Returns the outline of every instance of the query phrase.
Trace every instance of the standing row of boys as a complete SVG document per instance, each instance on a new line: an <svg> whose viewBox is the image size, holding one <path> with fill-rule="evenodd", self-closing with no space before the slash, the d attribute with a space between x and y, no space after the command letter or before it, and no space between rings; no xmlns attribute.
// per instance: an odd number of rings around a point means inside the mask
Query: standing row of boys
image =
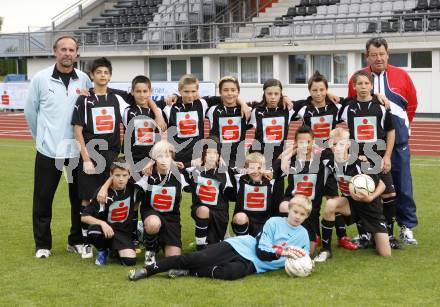
<svg viewBox="0 0 440 307"><path fill-rule="evenodd" d="M314 259L322 263L332 256L331 247L332 229L336 228L339 246L352 250L367 246L373 242L381 256L391 256L391 248L401 248L393 233L396 202L390 171L390 158L394 142L394 130L389 111L380 102L386 102L386 98L371 95L373 80L369 73L361 71L354 75L353 84L358 97L351 99L341 99L338 104L329 100L327 79L317 72L310 79L308 85L311 97L292 103L282 93L282 84L274 79L264 82L262 100L249 106L239 99L240 85L234 77L223 77L219 83L220 97L199 97L197 77L186 75L179 80L179 96L170 97L171 102L151 102L151 82L146 76L137 76L132 80L131 94L107 88L112 72L111 64L105 57L93 61L91 72L94 85L89 94L78 97L72 119L75 136L81 147L79 187L83 207L81 220L84 224L84 245L70 246L72 250L81 253L83 258L93 258L92 245L97 249L96 265L104 265L110 252L115 252L123 265L134 265L136 261L137 229L139 210L143 229L142 242L145 248L145 266L154 265L156 253L162 248L166 257L180 255L182 246L181 237L180 206L183 190L192 194L191 215L195 222L195 238L197 250L204 250L207 246L225 240L229 220L229 200L236 203L231 225L236 236L253 236L258 241L265 232L265 223L273 216L289 216L289 202L293 197L304 196L312 201L310 216L302 223L308 234L310 246L298 246L314 254L317 246L323 244ZM348 183L352 177L367 169L376 170L376 174L369 174L376 182L376 189L372 195L360 198L349 194ZM303 125L296 130L294 143L286 142L290 121L302 118ZM120 126L122 122L131 140L124 144L126 159L117 157L121 151ZM359 232L358 241L353 241L346 234L345 224L356 223ZM245 143L246 129L255 128L255 139L247 156ZM204 117L210 120L210 138L204 139ZM321 201L324 196L328 199L320 224ZM158 132L168 127L167 142ZM341 120L347 124L348 130L335 127ZM174 276L188 273L181 270L173 270L169 273ZM137 169L129 168L128 158L133 159ZM382 147L376 143L381 140L386 142ZM283 185L287 176L287 188Z"/></svg>

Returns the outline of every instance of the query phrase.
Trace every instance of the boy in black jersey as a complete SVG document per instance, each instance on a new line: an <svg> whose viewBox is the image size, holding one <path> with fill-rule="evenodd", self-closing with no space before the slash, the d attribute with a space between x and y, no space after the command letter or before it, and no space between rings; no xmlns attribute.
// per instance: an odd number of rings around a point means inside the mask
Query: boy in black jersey
<svg viewBox="0 0 440 307"><path fill-rule="evenodd" d="M328 173L325 166L329 158L326 154L314 146L314 141L313 132L309 126L300 126L295 133L295 143L292 148L285 151L282 156L281 168L285 174L288 174L288 185L284 196L284 200L281 202L279 210L281 214L288 214L288 204L290 199L295 196L300 195L307 197L312 201L312 211L309 217L304 221L303 225L308 231L310 242L311 255L316 247L316 237L319 233L319 219L321 204Z"/></svg>
<svg viewBox="0 0 440 307"><path fill-rule="evenodd" d="M145 192L145 196L142 200L141 211L141 215L144 227L145 266L149 265L155 262L155 256L161 246L166 257L170 256L181 255L181 239L180 206L183 188L187 186L186 180L176 167L174 163L175 150L173 146L166 141L160 141L153 146L151 153L151 157L155 162L151 176L144 176L137 184L143 188Z"/></svg>
<svg viewBox="0 0 440 307"><path fill-rule="evenodd" d="M331 138L330 143L334 156L334 160L328 163L327 165L337 179L339 187L343 196L331 199L327 201L324 211L324 216L321 222L322 232L322 248L317 256L314 258L315 262L324 262L332 256L331 247L331 243L332 231L334 226L335 214L340 213L346 216L352 216L352 220L360 222L365 230L373 234L377 252L382 256L391 256L391 250L388 238L385 219L382 213L382 206L380 196L385 189L385 185L377 174L368 174L374 180L376 187L374 193L361 197L349 192L348 184L353 176L364 173L362 169L362 163L366 163L371 166L370 162L363 162L356 158L353 164L350 158L349 151L350 146L349 133L340 127L331 132Z"/></svg>
<svg viewBox="0 0 440 307"><path fill-rule="evenodd" d="M136 264L136 255L131 238L131 218L139 200L138 189L132 182L129 182L130 174L129 167L124 158L119 158L110 165L111 185L108 194L106 203L100 203L94 198L91 203L85 208L81 214L81 221L88 225L87 235L92 244L97 248L97 255L95 264L101 266L106 264L108 254L110 250L117 251L121 264L131 266Z"/></svg>
<svg viewBox="0 0 440 307"><path fill-rule="evenodd" d="M245 174L239 174L235 176L237 181L237 195L236 204L232 221L232 229L236 235L245 235L249 234L255 237L260 233L265 223L271 216L272 181L268 179L264 176L265 164L264 156L257 152L247 155L245 162Z"/></svg>
<svg viewBox="0 0 440 307"><path fill-rule="evenodd" d="M308 88L310 95L307 99L295 101L294 108L294 119L302 119L302 124L311 127L314 134L315 144L322 148L323 150L330 151L327 145L329 137L330 131L335 128L338 122L338 114L340 109L348 103L348 100L341 99L339 103L334 103L328 96L328 80L322 75L317 70L308 82ZM336 217L336 231L338 238L338 244L342 247L351 250L357 249L358 245L351 243L351 237L347 237L345 221L343 216L339 214ZM326 183L324 193L327 199L339 196L337 184L333 176L329 176Z"/></svg>
<svg viewBox="0 0 440 307"><path fill-rule="evenodd" d="M229 173L227 169L220 168L220 151L218 141L215 137L211 137L203 147L201 161L201 166L193 167L185 169L189 175L188 181L192 195L191 215L195 222L195 233L197 249L204 249L207 244L216 243L223 240L226 232L229 219L229 199L231 199L234 190Z"/></svg>
<svg viewBox="0 0 440 307"><path fill-rule="evenodd" d="M381 197L384 203L384 214L387 222L387 226L390 242L393 248L399 249L401 246L397 239L393 236L393 227L396 214L397 200L391 173L391 156L395 141L395 131L390 111L379 103L376 96L371 96L371 91L373 87L373 78L369 72L365 71L359 71L353 75L353 86L357 92L357 97L347 105L340 110L340 119L346 122L350 133L350 139L354 139L359 146L359 155L365 155L369 159L380 158L382 165L382 171L380 175L381 180L385 183L386 188ZM386 144L386 150L378 149L377 141L384 141Z"/></svg>
<svg viewBox="0 0 440 307"><path fill-rule="evenodd" d="M83 207L88 205L95 192L107 179L109 175L109 169L111 164L119 154L121 148L120 135L120 125L122 122L122 118L121 114L127 105L120 95L108 91L107 86L111 78L112 68L111 63L105 58L100 58L93 61L92 65L91 74L95 87L90 90L90 96L81 95L77 100L72 117L71 122L74 127L74 132L75 138L79 145L81 153L78 172L78 184L79 196L82 202ZM82 254L82 258L89 258L93 257L91 246L86 244Z"/></svg>
<svg viewBox="0 0 440 307"><path fill-rule="evenodd" d="M130 148L134 164L137 163L145 158L149 156L151 149L156 142L159 135L158 125L155 121L155 115L153 111L149 106L149 102L151 99L151 83L150 79L143 75L139 75L132 80L131 89L131 94L135 102L136 103L125 109L123 116L123 121L125 128L132 128L133 132L131 136ZM159 108L163 109L165 106L159 103ZM142 170L145 165L143 165L138 168ZM130 122L134 127L129 127ZM125 155L127 158L127 153Z"/></svg>
<svg viewBox="0 0 440 307"><path fill-rule="evenodd" d="M183 75L179 81L178 88L181 95L173 105L166 106L163 111L168 119L168 127L176 129L175 133L168 132L168 139L176 147L176 161L181 162L187 167L189 167L193 158L193 148L198 141L204 138L204 120L208 106L207 102L203 99L198 99L199 95L199 81L194 75Z"/></svg>

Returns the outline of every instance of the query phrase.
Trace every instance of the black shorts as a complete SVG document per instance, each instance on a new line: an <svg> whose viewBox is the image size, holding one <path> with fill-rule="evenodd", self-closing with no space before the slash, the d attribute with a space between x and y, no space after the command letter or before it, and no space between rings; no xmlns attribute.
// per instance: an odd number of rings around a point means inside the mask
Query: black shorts
<svg viewBox="0 0 440 307"><path fill-rule="evenodd" d="M229 218L228 211L219 210L209 206L205 206L209 208L209 218L208 231L207 240L208 244L216 243L224 240L228 224ZM192 205L191 210L191 216L195 221L197 218L196 211L199 206Z"/></svg>
<svg viewBox="0 0 440 307"><path fill-rule="evenodd" d="M324 189L324 191L323 195L332 197L336 197L339 196L337 182L334 176L328 176Z"/></svg>
<svg viewBox="0 0 440 307"><path fill-rule="evenodd" d="M385 174L382 171L380 174L380 179L384 182L385 186L385 191L382 193L385 194L395 193L395 189L394 187L393 180L391 172L389 172Z"/></svg>
<svg viewBox="0 0 440 307"><path fill-rule="evenodd" d="M271 199L271 212L272 216L276 216L279 215L279 206L282 201L284 201L284 195L285 189L284 182L284 178L280 178L282 179L276 180L274 181L272 194Z"/></svg>
<svg viewBox="0 0 440 307"><path fill-rule="evenodd" d="M117 157L119 153L112 151L104 151L100 153L104 158L106 162L105 170L99 174L94 174L90 175L85 173L83 167L84 161L80 157L78 168L78 188L79 198L82 200L91 200L94 196L96 192L106 181L109 178L110 172L109 170L112 163Z"/></svg>
<svg viewBox="0 0 440 307"><path fill-rule="evenodd" d="M374 233L387 233L386 222L382 212L382 205L379 200L372 203L362 203L354 201L351 197L347 197L350 207L351 214L354 221L359 221L362 225L366 232Z"/></svg>
<svg viewBox="0 0 440 307"><path fill-rule="evenodd" d="M256 237L257 234L261 232L265 223L270 217L269 213L266 213L266 215L258 214L260 215L251 214L254 212L252 212L236 210L234 212L234 216L238 213L243 213L247 215L249 221L248 230L249 235Z"/></svg>
<svg viewBox="0 0 440 307"><path fill-rule="evenodd" d="M136 248L135 247L132 240L132 234L130 233L114 230L114 237L110 239L110 249L118 251L125 249L130 249L134 250Z"/></svg>
<svg viewBox="0 0 440 307"><path fill-rule="evenodd" d="M141 217L144 222L146 218L152 215L157 216L161 222L161 226L159 234L159 243L163 249L165 245L166 246L175 246L181 248L182 246L181 235L181 231L180 216L175 217L175 216L164 215L154 210L147 210L145 214Z"/></svg>
<svg viewBox="0 0 440 307"><path fill-rule="evenodd" d="M260 219L255 219L251 217L249 217L249 228L248 232L250 236L256 237L263 229L263 227L268 218L265 220L264 221Z"/></svg>

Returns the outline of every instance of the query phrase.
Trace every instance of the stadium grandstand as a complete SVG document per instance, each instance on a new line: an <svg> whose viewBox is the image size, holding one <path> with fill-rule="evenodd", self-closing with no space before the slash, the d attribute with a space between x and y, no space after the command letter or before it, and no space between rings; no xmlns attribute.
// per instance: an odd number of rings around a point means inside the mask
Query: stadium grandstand
<svg viewBox="0 0 440 307"><path fill-rule="evenodd" d="M440 106L435 100L436 96L434 82L440 79L440 0L398 0L382 1L360 0L81 0L54 17L50 29L24 33L0 34L0 57L25 60L27 65L27 78L31 79L36 72L52 63L52 45L54 38L62 33L72 34L78 39L80 46L79 68L85 71L90 60L99 56L106 56L113 62L114 71L112 82L127 82L138 74L145 74L155 81L177 81L184 73L193 73L202 81L218 82L221 76L232 75L237 76L242 85L241 97L251 100L259 99L262 90L261 83L270 78L278 78L285 86L285 93L294 99L308 96L306 84L308 78L316 69L326 75L330 81L331 91L341 96L346 96L348 77L365 64L364 50L367 39L373 36L384 36L390 44L391 52L390 63L408 71L418 90L418 116L439 116Z"/></svg>

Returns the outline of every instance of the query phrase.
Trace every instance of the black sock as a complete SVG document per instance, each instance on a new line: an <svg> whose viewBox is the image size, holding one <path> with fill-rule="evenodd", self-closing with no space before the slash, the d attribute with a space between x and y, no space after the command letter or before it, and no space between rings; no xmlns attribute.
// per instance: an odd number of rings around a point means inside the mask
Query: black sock
<svg viewBox="0 0 440 307"><path fill-rule="evenodd" d="M335 222L336 232L338 239L340 239L346 236L347 236L346 229L346 225L345 220L342 214L336 214L335 218Z"/></svg>
<svg viewBox="0 0 440 307"><path fill-rule="evenodd" d="M206 246L207 237L208 231L209 219L210 218L206 219L197 218L196 220L195 227L195 237L197 246L202 246L202 247Z"/></svg>
<svg viewBox="0 0 440 307"><path fill-rule="evenodd" d="M357 230L358 228L359 238L361 239L369 241L371 239L371 235L366 231L365 230L363 226L360 222L356 222Z"/></svg>
<svg viewBox="0 0 440 307"><path fill-rule="evenodd" d="M383 199L383 214L384 214L387 226L387 229L389 236L393 236L394 230L393 228L396 215L397 203L397 197L393 197L389 198Z"/></svg>
<svg viewBox="0 0 440 307"><path fill-rule="evenodd" d="M331 250L331 240L333 228L335 225L335 221L330 221L323 219L321 221L321 230L322 236L321 240L322 244L322 248L325 250Z"/></svg>
<svg viewBox="0 0 440 307"><path fill-rule="evenodd" d="M133 218L131 222L132 238L133 242L135 240L139 240L137 233L138 214L138 210L137 210L133 212Z"/></svg>
<svg viewBox="0 0 440 307"><path fill-rule="evenodd" d="M232 223L232 229L236 236L245 235L247 235L249 232L249 223L241 224Z"/></svg>
<svg viewBox="0 0 440 307"><path fill-rule="evenodd" d="M86 245L91 245L90 239L88 238L87 234L89 226L89 225L85 223L81 223L82 235L82 243ZM85 208L85 206L81 205L80 211L81 215Z"/></svg>
<svg viewBox="0 0 440 307"><path fill-rule="evenodd" d="M144 246L147 252L148 251L152 251L157 252L159 249L159 235L157 234L152 234L152 235L145 232L144 235Z"/></svg>

